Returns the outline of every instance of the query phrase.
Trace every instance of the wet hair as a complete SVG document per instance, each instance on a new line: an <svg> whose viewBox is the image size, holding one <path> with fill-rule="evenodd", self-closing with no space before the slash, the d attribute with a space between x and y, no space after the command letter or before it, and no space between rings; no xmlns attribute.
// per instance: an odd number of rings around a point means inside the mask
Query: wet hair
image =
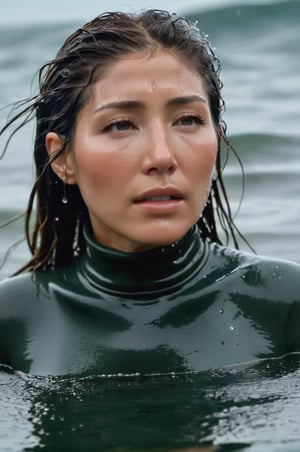
<svg viewBox="0 0 300 452"><path fill-rule="evenodd" d="M226 136L226 125L222 118L225 106L221 93L222 83L219 77L221 67L218 59L204 34L186 18L160 10L146 10L134 14L118 12L104 13L86 24L69 36L53 60L45 64L39 71L39 93L22 105L21 111L12 118L1 131L1 133L21 118L22 122L18 129L35 117L36 125L34 152L36 171L36 179L29 198L25 222L26 236L32 257L19 271L30 271L42 268L56 268L71 262L84 251L83 225L89 220L88 212L77 185L65 185L51 168L51 164L72 140L78 114L91 96L91 86L102 77L112 64L127 55L147 50L153 52L160 49L169 51L202 77L208 97L211 115L219 137L219 146L215 168L215 172L207 203L197 224L202 237L222 244L217 228L216 217L218 219L227 243L231 238L238 249L238 236L242 237L234 223L222 176L221 145L225 143L225 149L234 151ZM45 145L45 136L50 131L56 132L62 140L63 146L49 157ZM67 203L62 200L65 189Z"/></svg>

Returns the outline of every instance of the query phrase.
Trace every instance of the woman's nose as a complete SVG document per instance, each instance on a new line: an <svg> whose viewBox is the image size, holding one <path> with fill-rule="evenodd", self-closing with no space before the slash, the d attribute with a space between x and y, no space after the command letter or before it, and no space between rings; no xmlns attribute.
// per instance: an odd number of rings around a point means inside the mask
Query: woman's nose
<svg viewBox="0 0 300 452"><path fill-rule="evenodd" d="M146 174L153 173L157 173L161 174L166 173L170 174L174 172L177 168L177 164L175 156L175 150L170 138L165 130L161 127L157 127L153 132L150 137L147 138L146 150L143 163L143 172Z"/></svg>

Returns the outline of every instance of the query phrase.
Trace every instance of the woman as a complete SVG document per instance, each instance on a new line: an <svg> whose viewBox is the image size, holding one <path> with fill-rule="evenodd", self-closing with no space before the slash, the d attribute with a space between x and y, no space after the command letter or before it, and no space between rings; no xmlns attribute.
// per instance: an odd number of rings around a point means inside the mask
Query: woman
<svg viewBox="0 0 300 452"><path fill-rule="evenodd" d="M222 179L221 162L221 143L230 148L222 115L224 107L219 76L219 63L204 36L184 18L162 11L150 10L137 14L109 13L101 15L75 32L67 39L54 60L43 67L40 73L40 92L3 130L25 114L24 124L30 115L36 115L35 157L37 177L29 202L26 220L27 237L32 257L18 275L0 284L0 362L17 369L39 375L149 374L197 371L279 356L300 350L298 322L300 318L300 267L296 264L264 258L222 246L215 220L216 213L226 234L238 248L235 228ZM31 232L32 217L35 221Z"/></svg>

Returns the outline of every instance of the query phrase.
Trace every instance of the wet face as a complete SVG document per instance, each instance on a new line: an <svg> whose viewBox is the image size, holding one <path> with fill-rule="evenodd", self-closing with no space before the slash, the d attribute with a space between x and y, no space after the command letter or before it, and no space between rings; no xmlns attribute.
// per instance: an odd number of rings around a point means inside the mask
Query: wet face
<svg viewBox="0 0 300 452"><path fill-rule="evenodd" d="M77 183L88 209L95 239L103 245L124 251L140 251L172 243L180 239L197 220L206 203L218 146L217 134L212 120L206 91L199 76L170 53L161 51L150 57L143 52L114 63L104 77L95 83L91 98L79 114L71 150L66 159L68 183Z"/></svg>

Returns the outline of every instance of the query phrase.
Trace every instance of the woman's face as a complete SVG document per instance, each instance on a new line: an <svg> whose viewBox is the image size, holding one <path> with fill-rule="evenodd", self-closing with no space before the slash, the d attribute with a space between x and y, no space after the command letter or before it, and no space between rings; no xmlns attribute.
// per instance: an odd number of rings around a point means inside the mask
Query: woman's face
<svg viewBox="0 0 300 452"><path fill-rule="evenodd" d="M102 79L95 82L91 98L78 115L72 147L67 159L68 181L78 185L88 209L95 238L100 244L124 251L140 251L172 243L180 239L197 220L205 205L210 186L218 145L217 133L211 117L207 93L199 76L170 53L161 51L151 55L143 53L129 56L113 64Z"/></svg>

